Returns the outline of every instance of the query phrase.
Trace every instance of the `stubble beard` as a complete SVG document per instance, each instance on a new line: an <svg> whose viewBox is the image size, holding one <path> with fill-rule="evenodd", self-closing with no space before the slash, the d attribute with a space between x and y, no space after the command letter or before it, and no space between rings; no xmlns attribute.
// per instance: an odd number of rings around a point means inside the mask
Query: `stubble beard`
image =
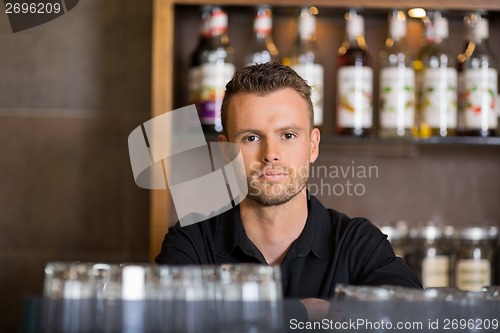
<svg viewBox="0 0 500 333"><path fill-rule="evenodd" d="M288 202L300 193L301 193L307 184L309 177L309 173L307 169L307 173L303 175L299 172L295 175L292 173L288 172L289 181L285 183L266 181L262 181L251 176L247 177L248 191L247 197L251 199L260 205L265 207L282 205Z"/></svg>

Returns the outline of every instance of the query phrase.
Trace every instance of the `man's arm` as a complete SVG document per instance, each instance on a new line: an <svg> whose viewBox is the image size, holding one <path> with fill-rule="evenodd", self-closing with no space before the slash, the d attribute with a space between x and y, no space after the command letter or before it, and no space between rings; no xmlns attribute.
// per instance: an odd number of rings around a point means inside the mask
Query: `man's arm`
<svg viewBox="0 0 500 333"><path fill-rule="evenodd" d="M393 285L414 288L422 288L422 285L413 272L406 264L403 259L399 257L396 257L388 262L384 263L364 279L360 284L376 286L377 285Z"/></svg>
<svg viewBox="0 0 500 333"><path fill-rule="evenodd" d="M402 258L396 257L391 245L384 234L376 227L367 220L356 220L356 226L352 228L351 241L348 247L349 249L351 258L349 266L354 278L353 284L360 285L394 285L415 288L422 288L422 285L412 270L406 264Z"/></svg>

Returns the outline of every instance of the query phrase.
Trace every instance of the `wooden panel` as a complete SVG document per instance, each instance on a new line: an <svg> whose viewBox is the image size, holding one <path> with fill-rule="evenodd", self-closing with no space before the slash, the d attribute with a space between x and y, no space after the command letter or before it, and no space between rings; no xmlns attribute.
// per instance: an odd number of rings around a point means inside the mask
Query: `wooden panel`
<svg viewBox="0 0 500 333"><path fill-rule="evenodd" d="M173 81L173 49L174 13L172 1L154 0L153 31L153 60L152 83L152 116L154 117L172 110L173 105L172 101ZM158 254L163 237L168 227L169 206L169 193L166 189L165 190L151 191L150 244L150 256L151 260Z"/></svg>
<svg viewBox="0 0 500 333"><path fill-rule="evenodd" d="M317 0L310 4L312 5L326 7L356 7L379 8L394 8L396 5L400 8L422 7L428 9L454 9L458 10L465 9L473 9L500 10L500 1L496 0L481 0L473 1L461 0L443 0L439 1L431 0L402 0L398 1L390 0L353 0L349 1L341 0ZM217 1L207 0L174 0L174 4L186 4L193 5L206 4L233 5L247 5L268 4L274 6L305 6L304 0L289 0L285 1L279 0L221 0Z"/></svg>
<svg viewBox="0 0 500 333"><path fill-rule="evenodd" d="M174 16L173 5L169 1L155 0L154 3L153 29L153 66L152 77L153 83L152 92L152 99L153 117L172 109L172 93L173 79L172 75L173 57L173 46Z"/></svg>

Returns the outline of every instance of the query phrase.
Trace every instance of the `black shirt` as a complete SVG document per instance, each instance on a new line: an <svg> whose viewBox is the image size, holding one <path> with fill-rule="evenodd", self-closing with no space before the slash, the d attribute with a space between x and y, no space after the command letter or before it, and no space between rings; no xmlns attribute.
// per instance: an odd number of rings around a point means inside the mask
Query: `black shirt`
<svg viewBox="0 0 500 333"><path fill-rule="evenodd" d="M365 218L350 218L334 210L326 208L312 195L308 201L308 217L302 233L292 244L280 265L282 277L283 296L291 298L322 298L327 299L333 294L336 283L359 285L394 285L421 288L420 282L401 258L396 257L392 248L385 235ZM256 263L267 264L262 254L246 235L240 215L239 206L217 216L182 228L178 223L170 229L163 242L161 251L155 260L158 264L214 264L237 263Z"/></svg>

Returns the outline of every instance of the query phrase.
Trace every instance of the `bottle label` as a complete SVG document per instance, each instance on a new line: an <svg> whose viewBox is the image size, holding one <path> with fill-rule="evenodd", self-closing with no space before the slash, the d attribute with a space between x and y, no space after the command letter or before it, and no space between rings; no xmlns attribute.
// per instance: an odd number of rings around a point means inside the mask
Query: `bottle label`
<svg viewBox="0 0 500 333"><path fill-rule="evenodd" d="M500 118L500 95L498 95L496 101L496 105L497 117Z"/></svg>
<svg viewBox="0 0 500 333"><path fill-rule="evenodd" d="M449 273L450 261L448 256L442 255L437 256L429 257L424 257L422 264L422 283L424 288L437 287L449 287Z"/></svg>
<svg viewBox="0 0 500 333"><path fill-rule="evenodd" d="M465 104L466 96L465 89L466 91L465 84L465 78L464 71L460 71L462 72L457 73L457 92L458 96L457 100L458 114L458 119L457 128L461 130L465 130L466 126L465 125Z"/></svg>
<svg viewBox="0 0 500 333"><path fill-rule="evenodd" d="M198 66L194 67L191 67L188 72L188 95L189 93L188 100L189 104L193 104L198 103L200 99L201 87L201 68Z"/></svg>
<svg viewBox="0 0 500 333"><path fill-rule="evenodd" d="M457 262L456 271L456 286L458 289L470 291L480 291L482 286L487 286L491 284L491 264L489 260L485 259L481 259L477 260L473 259L462 259Z"/></svg>
<svg viewBox="0 0 500 333"><path fill-rule="evenodd" d="M497 71L492 68L484 68L480 69L465 69L461 83L463 89L461 96L464 100L460 103L463 106L461 118L463 121L463 128L468 129L482 129L480 130L496 129L497 125L496 107L497 87Z"/></svg>
<svg viewBox="0 0 500 333"><path fill-rule="evenodd" d="M230 63L207 63L202 65L201 70L201 104L198 110L201 123L205 125L212 125L221 126L220 113L220 109L225 90L225 86L232 77L235 71L235 66Z"/></svg>
<svg viewBox="0 0 500 333"><path fill-rule="evenodd" d="M410 129L414 126L415 112L415 75L413 69L406 67L390 67L382 69L380 76L380 101L381 127L385 129Z"/></svg>
<svg viewBox="0 0 500 333"><path fill-rule="evenodd" d="M370 67L352 66L348 66L339 68L338 75L338 93L339 99L338 101L337 116L338 127L359 129L372 127L372 120L373 108L372 104L373 84L373 71Z"/></svg>
<svg viewBox="0 0 500 333"><path fill-rule="evenodd" d="M314 125L319 126L323 124L323 105L324 83L324 70L323 66L319 64L310 63L308 64L298 64L291 66L297 73L300 76L312 87L311 94L311 98L314 110Z"/></svg>
<svg viewBox="0 0 500 333"><path fill-rule="evenodd" d="M444 130L457 128L457 74L456 69L448 67L446 68L429 68L424 70L422 86L423 93L421 106L424 113L424 122L431 128L436 128Z"/></svg>

